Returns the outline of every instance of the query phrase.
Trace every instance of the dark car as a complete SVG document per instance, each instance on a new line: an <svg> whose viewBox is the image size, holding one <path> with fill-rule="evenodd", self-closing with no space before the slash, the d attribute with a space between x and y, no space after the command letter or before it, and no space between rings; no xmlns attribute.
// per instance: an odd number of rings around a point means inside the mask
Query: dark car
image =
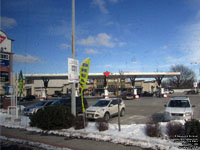
<svg viewBox="0 0 200 150"><path fill-rule="evenodd" d="M38 110L48 106L55 101L51 100L43 100L45 101L41 101L33 105L25 107L23 111L24 111L24 115L28 115L27 116L37 112Z"/></svg>
<svg viewBox="0 0 200 150"><path fill-rule="evenodd" d="M19 101L31 101L36 100L36 97L33 95L28 95L24 97Z"/></svg>
<svg viewBox="0 0 200 150"><path fill-rule="evenodd" d="M151 97L155 94L153 93L151 93L146 91L141 95L144 97Z"/></svg>
<svg viewBox="0 0 200 150"><path fill-rule="evenodd" d="M123 98L121 99L128 100L133 100L134 98L134 94L130 92L123 92L121 96Z"/></svg>
<svg viewBox="0 0 200 150"><path fill-rule="evenodd" d="M67 97L69 98L65 98L54 101L50 106L52 107L55 106L61 106L59 105L69 106L71 109L71 97ZM82 104L81 97L76 97L76 113L82 113ZM86 99L84 98L83 98L85 109L89 108L88 107L88 103Z"/></svg>

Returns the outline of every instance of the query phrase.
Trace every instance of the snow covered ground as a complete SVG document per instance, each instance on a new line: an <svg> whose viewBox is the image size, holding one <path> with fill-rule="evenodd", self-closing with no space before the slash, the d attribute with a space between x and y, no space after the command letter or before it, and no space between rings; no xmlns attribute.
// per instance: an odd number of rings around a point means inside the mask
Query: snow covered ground
<svg viewBox="0 0 200 150"><path fill-rule="evenodd" d="M49 134L53 134L60 135L68 137L86 138L89 139L113 142L114 143L118 143L126 145L131 145L138 146L144 148L148 148L168 150L180 150L181 143L174 143L173 141L169 140L166 134L166 127L167 123L164 122L160 123L160 124L162 131L163 137L161 138L152 138L145 135L145 124L137 124L125 125L121 125L121 130L119 133L118 128L118 124L109 124L109 130L101 132L98 131L95 125L95 123L89 123L87 128L79 130L75 130L73 127L68 129L56 130L52 130L47 133ZM0 125L3 126L11 128L18 128L25 129L28 131L42 132L42 130L34 127L30 127L29 124L30 121L28 117L24 116L20 116L21 121L20 122L16 122L14 121L15 117L14 116L10 116L4 112L0 111ZM6 120L7 117L11 117L11 120ZM185 122L181 121L179 122L183 123Z"/></svg>

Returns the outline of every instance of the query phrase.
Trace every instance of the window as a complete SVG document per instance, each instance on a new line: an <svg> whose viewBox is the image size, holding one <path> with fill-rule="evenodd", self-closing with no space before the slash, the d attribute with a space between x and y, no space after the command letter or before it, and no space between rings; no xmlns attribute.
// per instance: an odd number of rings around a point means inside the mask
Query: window
<svg viewBox="0 0 200 150"><path fill-rule="evenodd" d="M35 82L31 79L26 79L26 84L33 84Z"/></svg>
<svg viewBox="0 0 200 150"><path fill-rule="evenodd" d="M116 105L118 104L118 101L116 100L112 100L111 104Z"/></svg>
<svg viewBox="0 0 200 150"><path fill-rule="evenodd" d="M0 53L0 59L7 60L9 60L9 55L7 54Z"/></svg>

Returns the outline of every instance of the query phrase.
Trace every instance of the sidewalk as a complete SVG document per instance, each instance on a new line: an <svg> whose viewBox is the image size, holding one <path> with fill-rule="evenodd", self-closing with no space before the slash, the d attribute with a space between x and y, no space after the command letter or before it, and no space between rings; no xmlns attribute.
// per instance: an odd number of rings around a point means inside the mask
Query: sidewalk
<svg viewBox="0 0 200 150"><path fill-rule="evenodd" d="M0 135L5 137L10 138L25 140L33 142L38 142L40 143L49 145L60 148L72 149L73 150L89 150L87 149L94 150L134 150L145 150L134 146L125 146L123 145L106 142L96 141L84 139L75 139L67 138L62 136L48 135L43 135L35 132L31 132L20 129L16 129L8 128L0 126Z"/></svg>

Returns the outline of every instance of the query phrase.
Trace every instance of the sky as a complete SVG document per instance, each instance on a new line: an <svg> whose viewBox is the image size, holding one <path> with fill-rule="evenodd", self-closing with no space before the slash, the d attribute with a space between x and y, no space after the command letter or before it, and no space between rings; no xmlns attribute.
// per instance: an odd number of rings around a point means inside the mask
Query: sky
<svg viewBox="0 0 200 150"><path fill-rule="evenodd" d="M89 57L91 59L90 70L91 73L100 73L106 71L116 73L120 71L129 72L168 72L171 66L178 64L182 64L192 69L199 77L200 59L200 0L76 0L75 5L75 34L76 38L75 43L76 59L79 60L79 65L85 59ZM53 0L0 0L1 4L0 25L2 30L6 33L8 37L14 40L12 44L12 51L14 54L14 71L18 73L21 69L25 74L48 73L68 73L68 58L72 56L71 44L72 26L72 15L71 10L72 4L72 0L61 0L57 1Z"/></svg>

